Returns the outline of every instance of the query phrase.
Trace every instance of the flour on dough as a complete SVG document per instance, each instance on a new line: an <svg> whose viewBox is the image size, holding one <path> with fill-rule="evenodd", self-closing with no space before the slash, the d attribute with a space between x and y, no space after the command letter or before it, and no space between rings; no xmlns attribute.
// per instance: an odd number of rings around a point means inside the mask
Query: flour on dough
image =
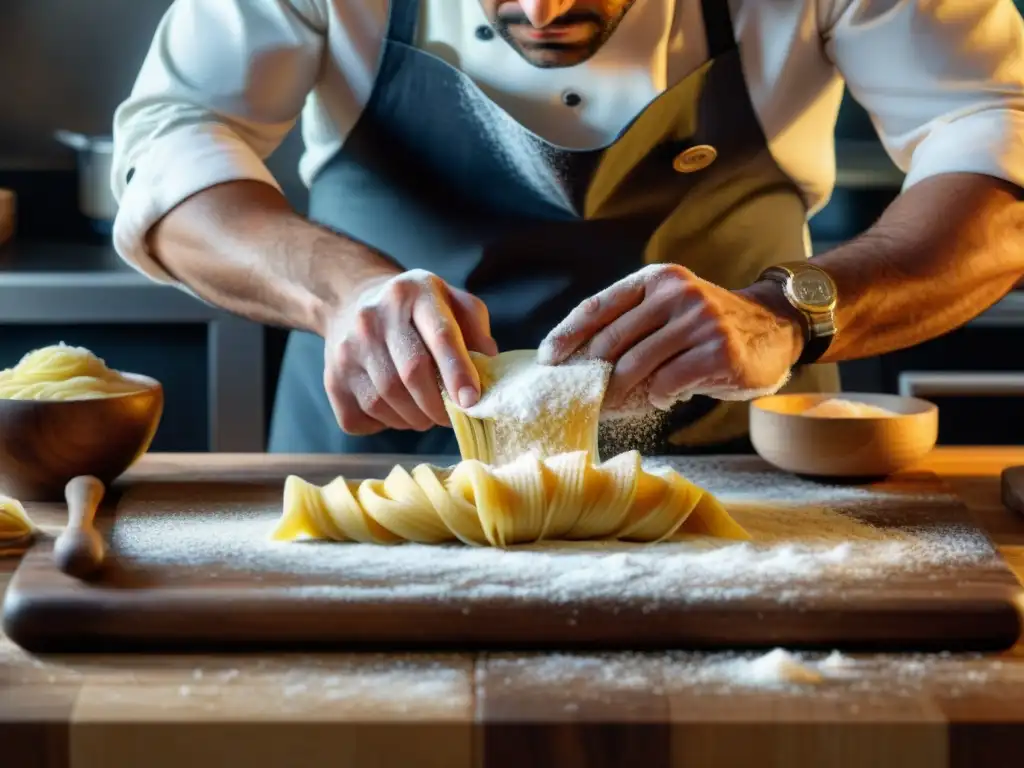
<svg viewBox="0 0 1024 768"><path fill-rule="evenodd" d="M471 408L461 408L445 396L446 408L452 423L463 459L476 459L495 466L509 463L528 453L541 458L576 451L587 452L595 462L599 460L597 443L600 411L612 366L601 360L571 359L555 366L538 363L536 350L514 350L491 357L472 352L471 357L481 379L481 399Z"/></svg>
<svg viewBox="0 0 1024 768"><path fill-rule="evenodd" d="M746 670L749 682L769 685L774 684L817 684L823 682L823 676L815 669L803 663L794 655L782 648L777 648L749 662Z"/></svg>

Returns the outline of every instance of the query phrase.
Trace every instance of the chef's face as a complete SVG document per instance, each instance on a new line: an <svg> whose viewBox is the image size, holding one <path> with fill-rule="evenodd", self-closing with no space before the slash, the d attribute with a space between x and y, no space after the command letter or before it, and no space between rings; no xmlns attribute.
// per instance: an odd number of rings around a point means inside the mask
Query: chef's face
<svg viewBox="0 0 1024 768"><path fill-rule="evenodd" d="M612 34L635 0L481 0L484 10L495 29L522 57L535 66L547 68L573 66L593 56Z"/></svg>

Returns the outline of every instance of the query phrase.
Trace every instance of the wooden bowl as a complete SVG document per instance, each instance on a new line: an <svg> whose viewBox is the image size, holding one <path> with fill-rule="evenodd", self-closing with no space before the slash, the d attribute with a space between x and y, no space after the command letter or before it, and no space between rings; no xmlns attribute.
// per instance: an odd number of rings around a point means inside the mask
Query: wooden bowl
<svg viewBox="0 0 1024 768"><path fill-rule="evenodd" d="M164 406L164 395L161 384L152 378L134 374L122 374L146 387L137 392L94 399L49 401L0 399L0 492L23 501L63 501L65 485L71 478L82 475L93 475L108 485L148 450L159 424Z"/></svg>
<svg viewBox="0 0 1024 768"><path fill-rule="evenodd" d="M916 398L892 395L849 393L803 394L794 393L764 397L752 401L750 411L750 435L754 448L763 459L776 467L792 473L823 477L846 478L856 477L867 478L887 476L921 459L934 448L938 437L938 407L932 403ZM823 401L837 397L878 406L898 414L890 417L846 418L827 418L801 415L803 411Z"/></svg>

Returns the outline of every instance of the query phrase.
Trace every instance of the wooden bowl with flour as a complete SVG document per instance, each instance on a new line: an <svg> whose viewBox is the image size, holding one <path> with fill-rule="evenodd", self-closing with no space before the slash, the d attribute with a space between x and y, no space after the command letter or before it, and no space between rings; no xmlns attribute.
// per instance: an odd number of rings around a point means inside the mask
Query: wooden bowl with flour
<svg viewBox="0 0 1024 768"><path fill-rule="evenodd" d="M883 394L851 393L805 394L795 393L758 398L750 404L750 436L755 450L763 459L779 469L801 475L834 478L875 478L888 476L920 460L935 447L938 437L938 407L922 399Z"/></svg>

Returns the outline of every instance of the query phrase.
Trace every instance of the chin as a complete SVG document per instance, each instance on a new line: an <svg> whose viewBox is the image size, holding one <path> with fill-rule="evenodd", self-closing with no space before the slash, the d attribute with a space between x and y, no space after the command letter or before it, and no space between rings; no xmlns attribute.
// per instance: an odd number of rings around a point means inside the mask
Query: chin
<svg viewBox="0 0 1024 768"><path fill-rule="evenodd" d="M591 57L595 52L589 48L577 48L557 50L533 49L515 46L522 57L535 66L542 68L561 68L570 67L582 63Z"/></svg>

